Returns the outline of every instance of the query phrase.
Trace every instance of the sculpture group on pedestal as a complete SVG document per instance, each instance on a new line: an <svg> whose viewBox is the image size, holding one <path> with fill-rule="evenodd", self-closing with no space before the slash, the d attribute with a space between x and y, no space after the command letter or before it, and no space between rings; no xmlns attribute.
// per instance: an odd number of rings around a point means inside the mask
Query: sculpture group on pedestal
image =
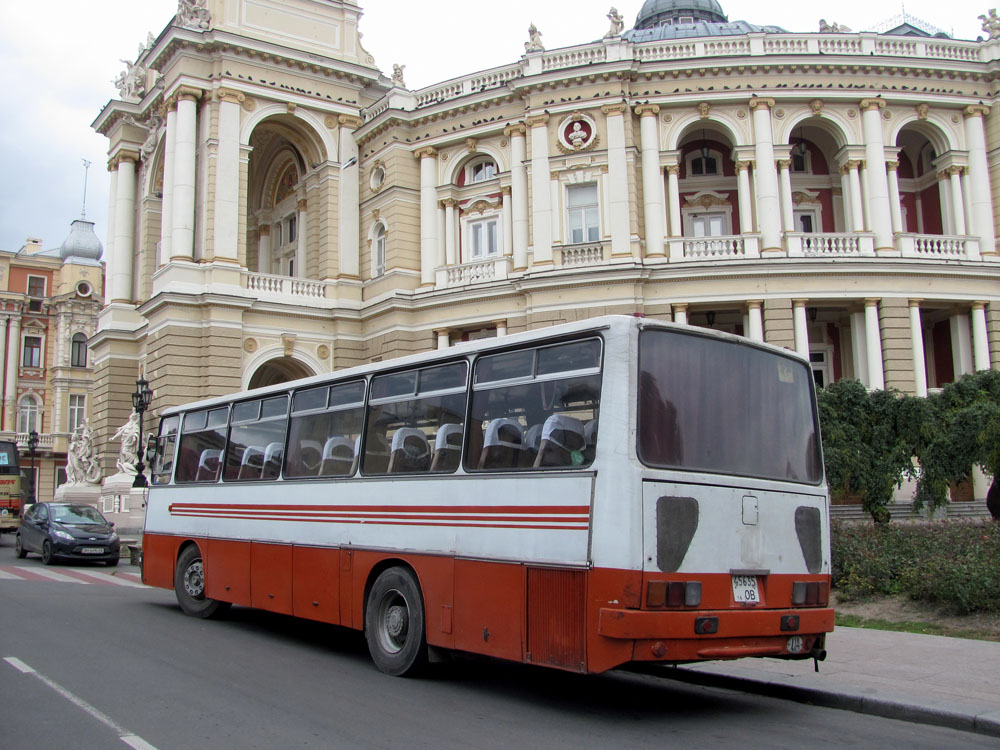
<svg viewBox="0 0 1000 750"><path fill-rule="evenodd" d="M136 466L140 441L139 420L139 414L134 410L126 422L114 433L112 440L121 440L121 446L119 456L116 464L119 473L134 477L137 472Z"/></svg>
<svg viewBox="0 0 1000 750"><path fill-rule="evenodd" d="M70 444L67 459L66 471L68 484L74 485L83 484L99 484L101 477L101 469L95 453L96 453L91 429L86 419L82 424L74 432Z"/></svg>

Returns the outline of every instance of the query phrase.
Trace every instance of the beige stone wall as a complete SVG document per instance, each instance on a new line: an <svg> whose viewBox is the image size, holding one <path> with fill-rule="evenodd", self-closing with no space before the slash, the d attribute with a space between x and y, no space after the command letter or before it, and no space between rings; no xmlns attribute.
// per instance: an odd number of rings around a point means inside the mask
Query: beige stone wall
<svg viewBox="0 0 1000 750"><path fill-rule="evenodd" d="M785 298L779 299L765 299L762 312L764 333L764 338L767 343L777 346L794 349L794 332L792 307L792 300Z"/></svg>
<svg viewBox="0 0 1000 750"><path fill-rule="evenodd" d="M1000 303L991 303L987 308L987 333L989 341L990 351L990 360L992 369L1000 369Z"/></svg>
<svg viewBox="0 0 1000 750"><path fill-rule="evenodd" d="M885 385L887 389L894 389L913 395L915 391L913 368L914 364L910 332L908 299L884 298L879 302L879 317Z"/></svg>
<svg viewBox="0 0 1000 750"><path fill-rule="evenodd" d="M120 426L125 423L132 411L131 394L135 391L138 374L137 362L134 357L112 355L99 361L95 367L90 410L95 445L100 447L100 461L104 476L109 476L117 472L115 466L120 446L117 442L112 442L111 438Z"/></svg>

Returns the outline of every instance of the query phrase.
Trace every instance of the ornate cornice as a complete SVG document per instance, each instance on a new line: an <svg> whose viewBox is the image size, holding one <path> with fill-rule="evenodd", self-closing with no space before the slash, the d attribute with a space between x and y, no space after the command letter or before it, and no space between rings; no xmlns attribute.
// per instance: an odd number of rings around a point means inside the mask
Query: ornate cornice
<svg viewBox="0 0 1000 750"><path fill-rule="evenodd" d="M628 107L625 103L619 101L619 103L604 105L601 107L601 111L607 116L618 114L622 114L627 111Z"/></svg>
<svg viewBox="0 0 1000 750"><path fill-rule="evenodd" d="M963 111L963 114L966 118L978 116L985 117L989 114L990 108L981 104L967 106Z"/></svg>
<svg viewBox="0 0 1000 750"><path fill-rule="evenodd" d="M749 101L748 105L752 111L760 107L766 109L772 108L775 106L775 102L774 98L753 96Z"/></svg>
<svg viewBox="0 0 1000 750"><path fill-rule="evenodd" d="M531 115L526 117L525 120L527 127L535 127L545 125L549 122L549 114L538 114L536 115Z"/></svg>
<svg viewBox="0 0 1000 750"><path fill-rule="evenodd" d="M129 162L134 164L140 162L140 152L127 149L120 149L108 160L108 171L112 171L117 170L121 162Z"/></svg>
<svg viewBox="0 0 1000 750"><path fill-rule="evenodd" d="M245 101L246 97L244 93L231 89L221 88L214 91L214 97L221 102L225 101L238 104L241 104Z"/></svg>
<svg viewBox="0 0 1000 750"><path fill-rule="evenodd" d="M866 98L861 101L859 106L862 111L876 110L876 111L880 110L886 106L886 102L879 98Z"/></svg>
<svg viewBox="0 0 1000 750"><path fill-rule="evenodd" d="M526 133L526 126L521 123L515 123L504 127L503 134L508 137L516 135L524 136Z"/></svg>
<svg viewBox="0 0 1000 750"><path fill-rule="evenodd" d="M348 127L352 129L359 129L363 123L362 118L354 115L341 114L336 118L341 127Z"/></svg>
<svg viewBox="0 0 1000 750"><path fill-rule="evenodd" d="M660 112L660 107L655 104L640 104L635 107L634 111L636 115L640 117L649 116L655 117Z"/></svg>
<svg viewBox="0 0 1000 750"><path fill-rule="evenodd" d="M433 158L438 154L437 149L431 146L424 146L413 152L414 157L419 160L425 157Z"/></svg>

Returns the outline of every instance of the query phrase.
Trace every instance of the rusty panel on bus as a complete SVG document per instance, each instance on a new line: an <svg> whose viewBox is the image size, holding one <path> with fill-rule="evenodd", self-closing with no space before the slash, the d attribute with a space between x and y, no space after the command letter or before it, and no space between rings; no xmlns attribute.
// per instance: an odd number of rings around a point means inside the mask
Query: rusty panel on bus
<svg viewBox="0 0 1000 750"><path fill-rule="evenodd" d="M293 582L292 587L293 615L335 624L340 624L340 606L339 593L340 571L340 549L294 546L292 557Z"/></svg>
<svg viewBox="0 0 1000 750"><path fill-rule="evenodd" d="M462 650L518 661L522 660L522 639L524 575L522 565L463 560L455 563L455 594L454 617L455 647Z"/></svg>
<svg viewBox="0 0 1000 750"><path fill-rule="evenodd" d="M227 540L208 539L201 542L205 569L206 588L205 593L206 597L249 607L251 600L250 581L250 565L251 547L249 542L243 542Z"/></svg>
<svg viewBox="0 0 1000 750"><path fill-rule="evenodd" d="M253 607L286 614L292 614L292 546L285 544L270 544L253 542L251 546L251 602Z"/></svg>
<svg viewBox="0 0 1000 750"><path fill-rule="evenodd" d="M585 671L585 605L586 575L584 571L546 568L528 568L527 617L528 631L526 660L535 664L557 667L574 671Z"/></svg>

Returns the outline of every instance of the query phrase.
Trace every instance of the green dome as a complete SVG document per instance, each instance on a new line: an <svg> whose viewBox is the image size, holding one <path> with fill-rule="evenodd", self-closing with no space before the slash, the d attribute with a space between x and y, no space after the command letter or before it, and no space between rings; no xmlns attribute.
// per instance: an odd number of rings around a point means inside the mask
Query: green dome
<svg viewBox="0 0 1000 750"><path fill-rule="evenodd" d="M728 19L717 0L646 0L637 16L634 27L636 29L653 28L669 21L676 25L681 17L692 18L695 22L700 21L726 23Z"/></svg>

